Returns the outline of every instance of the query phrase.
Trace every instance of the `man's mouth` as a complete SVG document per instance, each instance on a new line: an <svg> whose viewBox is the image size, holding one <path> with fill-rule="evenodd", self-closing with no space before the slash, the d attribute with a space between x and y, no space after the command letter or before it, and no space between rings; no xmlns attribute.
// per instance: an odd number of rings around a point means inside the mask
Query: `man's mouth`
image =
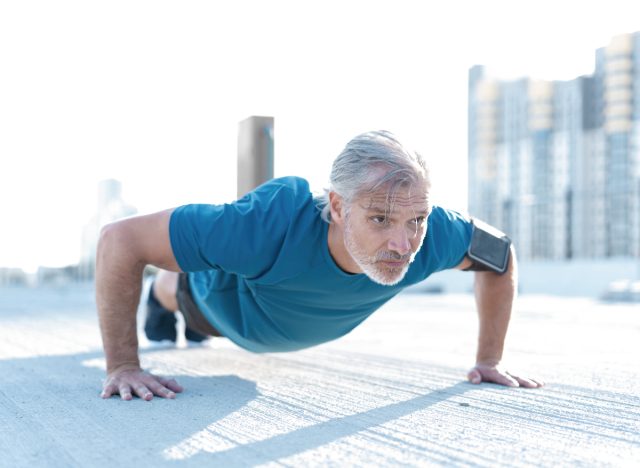
<svg viewBox="0 0 640 468"><path fill-rule="evenodd" d="M384 260L380 262L391 268L400 268L404 267L407 263L408 262L407 260L395 261L388 260Z"/></svg>

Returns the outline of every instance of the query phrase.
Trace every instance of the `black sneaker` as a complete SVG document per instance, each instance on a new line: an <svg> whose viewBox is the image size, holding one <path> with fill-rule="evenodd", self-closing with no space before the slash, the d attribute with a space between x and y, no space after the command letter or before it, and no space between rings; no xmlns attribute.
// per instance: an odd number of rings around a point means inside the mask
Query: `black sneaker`
<svg viewBox="0 0 640 468"><path fill-rule="evenodd" d="M197 342L201 342L207 339L209 337L201 334L187 327L185 329L185 337L188 341Z"/></svg>
<svg viewBox="0 0 640 468"><path fill-rule="evenodd" d="M152 341L160 341L167 340L175 342L177 338L176 325L177 320L174 313L164 308L158 301L153 292L153 283L150 288L147 304L146 315L144 329L146 337Z"/></svg>

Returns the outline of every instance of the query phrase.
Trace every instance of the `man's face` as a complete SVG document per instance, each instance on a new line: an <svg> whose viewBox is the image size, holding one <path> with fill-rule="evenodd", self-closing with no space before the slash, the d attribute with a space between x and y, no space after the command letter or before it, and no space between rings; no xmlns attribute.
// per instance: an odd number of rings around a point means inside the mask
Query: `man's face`
<svg viewBox="0 0 640 468"><path fill-rule="evenodd" d="M374 282L384 285L394 285L401 281L421 246L426 233L426 220L430 211L426 182L410 189L399 189L391 198L386 190L361 197L352 203L345 218L344 238L346 250L364 273Z"/></svg>

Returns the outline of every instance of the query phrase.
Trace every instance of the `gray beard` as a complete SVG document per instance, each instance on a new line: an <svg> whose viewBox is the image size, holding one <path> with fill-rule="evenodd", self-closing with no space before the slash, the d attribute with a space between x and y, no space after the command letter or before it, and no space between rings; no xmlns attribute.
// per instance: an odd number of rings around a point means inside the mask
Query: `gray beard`
<svg viewBox="0 0 640 468"><path fill-rule="evenodd" d="M369 279L378 284L388 286L392 286L399 283L405 276L409 268L410 264L414 259L415 253L411 254L409 261L402 269L385 271L377 264L380 260L385 259L389 260L403 258L390 252L381 252L376 256L372 257L361 251L354 239L350 226L349 219L346 223L344 235L346 249L356 263Z"/></svg>

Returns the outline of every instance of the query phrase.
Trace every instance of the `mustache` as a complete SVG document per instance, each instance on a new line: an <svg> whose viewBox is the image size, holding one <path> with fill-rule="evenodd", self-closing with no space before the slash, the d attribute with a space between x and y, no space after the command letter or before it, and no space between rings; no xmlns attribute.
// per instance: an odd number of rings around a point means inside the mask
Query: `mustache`
<svg viewBox="0 0 640 468"><path fill-rule="evenodd" d="M376 261L406 261L411 259L411 253L406 254L402 255L396 252L390 251L380 251L376 256Z"/></svg>

